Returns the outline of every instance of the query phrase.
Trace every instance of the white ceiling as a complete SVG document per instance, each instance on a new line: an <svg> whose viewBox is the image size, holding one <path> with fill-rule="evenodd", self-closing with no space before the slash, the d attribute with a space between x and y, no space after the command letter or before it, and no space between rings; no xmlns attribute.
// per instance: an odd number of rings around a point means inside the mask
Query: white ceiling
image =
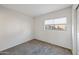
<svg viewBox="0 0 79 59"><path fill-rule="evenodd" d="M58 10L71 6L70 4L10 4L8 5L2 5L5 7L18 11L27 15L35 17L33 16L37 16L48 13L49 12L57 11Z"/></svg>

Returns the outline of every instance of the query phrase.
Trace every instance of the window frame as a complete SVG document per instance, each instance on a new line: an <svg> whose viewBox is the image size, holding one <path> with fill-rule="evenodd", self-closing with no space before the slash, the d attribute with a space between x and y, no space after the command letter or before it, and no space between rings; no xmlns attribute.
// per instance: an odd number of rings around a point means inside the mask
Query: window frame
<svg viewBox="0 0 79 59"><path fill-rule="evenodd" d="M55 28L55 25L64 25L66 27L62 30L60 30L58 29L59 30L53 29L46 29L46 24L45 23L46 19L45 21L44 19L44 30L48 30L57 31L66 31L67 29L67 17L61 17L57 18L52 18L46 20L50 20L54 20L62 18L66 18L66 23L64 24L48 24L51 25L49 26L54 25Z"/></svg>

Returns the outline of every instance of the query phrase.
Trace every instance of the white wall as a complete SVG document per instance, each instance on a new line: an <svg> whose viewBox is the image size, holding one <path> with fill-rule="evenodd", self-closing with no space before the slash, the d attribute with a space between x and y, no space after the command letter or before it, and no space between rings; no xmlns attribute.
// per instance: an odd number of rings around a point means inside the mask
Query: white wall
<svg viewBox="0 0 79 59"><path fill-rule="evenodd" d="M71 26L72 20L71 22L72 14L71 15L72 11L71 9L73 8L70 7L68 8L67 8L54 12L53 12L43 15L33 18L35 19L35 25L34 23L35 27L35 38L41 40L54 44L67 48L72 49L72 45L71 34ZM53 19L54 18L63 17L66 16L67 18L67 30L65 31L59 31L61 32L57 31L44 30L44 20L51 19L52 18Z"/></svg>
<svg viewBox="0 0 79 59"><path fill-rule="evenodd" d="M50 42L50 43L58 45L66 48L70 48L70 49L72 48L71 37L71 16L72 18L71 13L71 8L68 8L54 12L44 15L39 16L35 18L34 19L34 20L30 17L16 11L5 8L1 6L0 7L0 51L4 50L8 48L12 47L25 42L30 40L34 38L48 42ZM67 31L63 32L53 31L46 31L48 30L44 31L43 29L44 23L45 18L46 19L61 17L65 17L63 16L67 16L68 20L67 21ZM33 37L34 36L36 37Z"/></svg>
<svg viewBox="0 0 79 59"><path fill-rule="evenodd" d="M25 42L29 40L33 39L33 19L30 17L20 13L16 11L5 8L1 6L0 7L0 51L1 51L8 48L12 47Z"/></svg>

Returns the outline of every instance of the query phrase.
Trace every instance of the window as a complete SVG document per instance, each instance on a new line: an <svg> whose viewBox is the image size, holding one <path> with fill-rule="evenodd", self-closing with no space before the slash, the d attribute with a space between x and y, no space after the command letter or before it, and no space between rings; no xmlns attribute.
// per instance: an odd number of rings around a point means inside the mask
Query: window
<svg viewBox="0 0 79 59"><path fill-rule="evenodd" d="M67 18L65 17L61 17L63 18L59 18L53 19L45 20L44 25L45 23L45 28L44 26L45 30L59 30L63 31L66 30Z"/></svg>

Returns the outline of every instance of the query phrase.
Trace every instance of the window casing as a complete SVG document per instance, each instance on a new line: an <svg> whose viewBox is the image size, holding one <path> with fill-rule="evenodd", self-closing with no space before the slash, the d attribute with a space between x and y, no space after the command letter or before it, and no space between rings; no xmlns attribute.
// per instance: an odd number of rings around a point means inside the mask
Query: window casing
<svg viewBox="0 0 79 59"><path fill-rule="evenodd" d="M44 29L47 30L55 30L62 31L66 30L67 21L67 17L63 17L61 18L51 19L45 20L44 25Z"/></svg>

